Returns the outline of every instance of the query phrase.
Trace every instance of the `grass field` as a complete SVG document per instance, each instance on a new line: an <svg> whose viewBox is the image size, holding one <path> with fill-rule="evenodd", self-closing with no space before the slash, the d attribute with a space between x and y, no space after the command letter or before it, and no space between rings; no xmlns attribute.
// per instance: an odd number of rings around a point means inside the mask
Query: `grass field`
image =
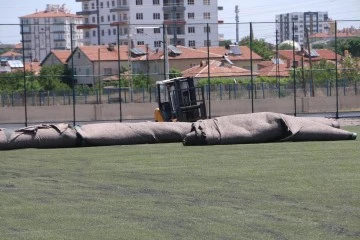
<svg viewBox="0 0 360 240"><path fill-rule="evenodd" d="M360 239L360 140L354 141L251 144L237 145L184 147L181 143L169 144L139 145L65 149L29 149L0 152L0 239ZM359 133L360 127L347 127L347 129Z"/></svg>

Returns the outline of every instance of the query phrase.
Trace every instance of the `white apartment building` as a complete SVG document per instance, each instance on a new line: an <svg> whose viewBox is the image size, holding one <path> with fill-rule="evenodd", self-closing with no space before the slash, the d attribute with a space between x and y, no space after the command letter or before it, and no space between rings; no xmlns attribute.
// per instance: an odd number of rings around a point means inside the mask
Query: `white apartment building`
<svg viewBox="0 0 360 240"><path fill-rule="evenodd" d="M291 12L293 13L288 13L276 15L276 28L278 39L278 44L286 40L293 40L293 22L294 24L294 41L302 45L306 44L306 30L310 36L316 33L327 33L330 27L329 23L328 12Z"/></svg>
<svg viewBox="0 0 360 240"><path fill-rule="evenodd" d="M180 45L190 47L202 47L207 46L207 40L209 39L210 46L216 46L219 44L218 39L218 9L217 0L75 0L82 3L82 11L76 13L84 17L84 24L82 27L84 30L84 44L89 45L98 45L112 43L119 41L120 45L126 45L130 43L134 45L143 45L148 44L151 49L160 49L164 47L164 40L173 45ZM119 32L119 40L116 33Z"/></svg>
<svg viewBox="0 0 360 240"><path fill-rule="evenodd" d="M47 4L45 11L37 11L32 14L20 17L22 39L25 55L25 62L36 60L40 62L45 58L50 51L54 49L59 50L67 50L82 45L81 41L83 38L83 30L77 29L77 25L82 23L82 17L75 14L71 14L64 4L62 5L57 5ZM73 29L72 34L70 30L71 25ZM71 43L71 37L73 41Z"/></svg>

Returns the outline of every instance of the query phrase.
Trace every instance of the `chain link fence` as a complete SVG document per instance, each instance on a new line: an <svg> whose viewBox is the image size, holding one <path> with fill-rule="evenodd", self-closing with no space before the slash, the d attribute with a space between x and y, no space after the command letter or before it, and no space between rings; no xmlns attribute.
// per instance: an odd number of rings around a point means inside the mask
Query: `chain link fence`
<svg viewBox="0 0 360 240"><path fill-rule="evenodd" d="M359 45L360 41L360 21L337 20L332 22L319 22L317 32L313 27L289 21L282 27L281 22L262 22L230 24L185 24L181 21L158 25L151 24L124 25L119 22L99 24L67 24L62 22L55 24L0 24L1 42L6 43L12 41L20 44L1 44L0 103L1 122L24 122L59 121L69 121L75 124L79 121L123 121L143 118L151 120L153 109L157 104L156 81L177 76L193 74L198 84L204 85L209 117L222 115L225 107L230 114L264 111L273 111L291 114L324 113L339 117L349 113L357 115L360 108L358 89L360 77ZM45 72L39 69L59 64L65 66L64 75L59 75L59 72ZM55 108L57 113L52 120L49 116ZM105 111L112 112L111 117L106 117ZM61 106L68 107L64 111ZM221 33L226 33L221 39ZM237 51L233 46L239 46Z"/></svg>

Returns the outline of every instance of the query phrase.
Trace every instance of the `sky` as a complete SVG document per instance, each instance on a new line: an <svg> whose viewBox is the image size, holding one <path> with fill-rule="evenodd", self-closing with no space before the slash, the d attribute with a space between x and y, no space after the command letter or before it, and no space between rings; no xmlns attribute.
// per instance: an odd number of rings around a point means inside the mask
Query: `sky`
<svg viewBox="0 0 360 240"><path fill-rule="evenodd" d="M235 19L235 5L238 5L239 11L238 39L249 35L249 22L253 22L253 30L255 38L263 38L272 41L275 39L275 28L274 24L268 22L275 22L275 16L279 14L291 12L322 11L327 11L330 18L334 20L338 20L338 28L354 26L360 28L360 0L296 0L292 1L288 0L251 0L247 1L229 0L218 0L218 6L222 6L223 10L218 13L218 19L225 21L219 28L219 33L224 34L224 38L234 41L237 39ZM48 4L65 4L70 10L72 14L81 11L81 3L74 0L15 0L11 1L7 0L0 0L0 42L5 43L17 43L21 40L19 24L19 17L33 13L37 10L42 12ZM339 21L341 20L350 20L348 21Z"/></svg>

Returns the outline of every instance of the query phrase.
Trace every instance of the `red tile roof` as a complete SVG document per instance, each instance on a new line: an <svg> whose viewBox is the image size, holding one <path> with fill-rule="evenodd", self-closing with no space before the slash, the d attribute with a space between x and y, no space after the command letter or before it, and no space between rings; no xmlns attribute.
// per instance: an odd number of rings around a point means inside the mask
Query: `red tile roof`
<svg viewBox="0 0 360 240"><path fill-rule="evenodd" d="M259 76L270 77L288 77L290 76L289 71L290 70L287 66L286 64L279 64L277 70L277 65L275 64L271 61L264 61L258 64L260 68L258 69Z"/></svg>
<svg viewBox="0 0 360 240"><path fill-rule="evenodd" d="M334 38L335 36L335 34L321 33L317 33L312 35L311 34L310 38ZM348 38L352 37L356 37L357 36L351 33L345 32L338 32L337 35L337 37L343 38L350 37Z"/></svg>
<svg viewBox="0 0 360 240"><path fill-rule="evenodd" d="M225 65L222 61L212 60L210 62L210 76L213 77L232 77L247 76L251 76L251 71L246 69L230 65L225 63ZM182 72L183 77L192 77L203 78L208 77L208 63L207 65L205 61L203 62L205 63L197 65ZM254 72L252 76L255 76L259 74Z"/></svg>
<svg viewBox="0 0 360 240"><path fill-rule="evenodd" d="M59 60L61 63L66 64L66 61L69 56L70 56L71 52L71 50L52 50L51 53L55 55Z"/></svg>
<svg viewBox="0 0 360 240"><path fill-rule="evenodd" d="M12 50L9 51L4 53L0 55L2 57L10 57L21 56L23 55L19 53Z"/></svg>
<svg viewBox="0 0 360 240"><path fill-rule="evenodd" d="M218 56L218 57L222 57L224 55L228 55L228 58L231 60L250 60L250 48L246 46L239 46L241 54L239 55L234 55L229 53L229 49L228 51L225 47L219 47L209 47L209 50L211 54L214 54ZM254 52L253 51L252 56L253 60L262 60L262 57ZM207 52L207 47L203 47L201 48L198 49Z"/></svg>
<svg viewBox="0 0 360 240"><path fill-rule="evenodd" d="M28 71L32 72L36 75L38 75L39 74L41 69L40 62L26 62L25 65L25 70Z"/></svg>
<svg viewBox="0 0 360 240"><path fill-rule="evenodd" d="M319 55L319 57L312 57L311 60L314 61L319 61L323 59L326 60L335 60L336 58L335 52L332 51L327 49L316 49L316 51ZM293 59L293 51L291 50L279 50L278 53L279 53L279 57L283 59L292 61ZM300 52L296 52L295 55L295 61L301 61L301 56L302 56ZM306 56L304 56L304 61L308 61L310 59ZM342 56L341 55L337 55L337 58L340 60Z"/></svg>
<svg viewBox="0 0 360 240"><path fill-rule="evenodd" d="M108 45L102 45L100 46L82 46L78 47L89 59L91 61L97 61L99 58L99 48L100 50L100 61L114 61L118 60L117 46L115 45L113 51L109 51ZM240 46L241 51L241 55L235 55L229 54L229 51L223 47L209 47L210 52L209 55L210 59L216 59L221 60L226 53L228 57L231 61L246 61L250 60L250 49L245 46ZM207 59L208 55L207 48L191 48L183 46L177 46L176 48L182 53L178 55L169 55L168 59L170 60L183 59ZM163 49L159 49L156 51L149 51L148 60L163 60L164 58ZM120 47L120 60L124 61L128 59L128 46L122 45ZM132 60L146 60L146 55L136 57L132 57ZM261 60L261 57L257 54L253 52L253 60ZM146 52L145 46L138 46L135 48L138 48L145 52Z"/></svg>
<svg viewBox="0 0 360 240"><path fill-rule="evenodd" d="M90 61L98 61L100 58L100 61L117 61L118 59L118 47L116 46L115 45L113 50L110 50L108 46L104 45L100 45L102 46L82 46L78 47L87 57ZM120 47L120 60L124 61L128 59L128 55L129 51L128 50L128 46L122 45ZM138 58L130 58L133 60L138 60L142 58L140 57L136 57Z"/></svg>

